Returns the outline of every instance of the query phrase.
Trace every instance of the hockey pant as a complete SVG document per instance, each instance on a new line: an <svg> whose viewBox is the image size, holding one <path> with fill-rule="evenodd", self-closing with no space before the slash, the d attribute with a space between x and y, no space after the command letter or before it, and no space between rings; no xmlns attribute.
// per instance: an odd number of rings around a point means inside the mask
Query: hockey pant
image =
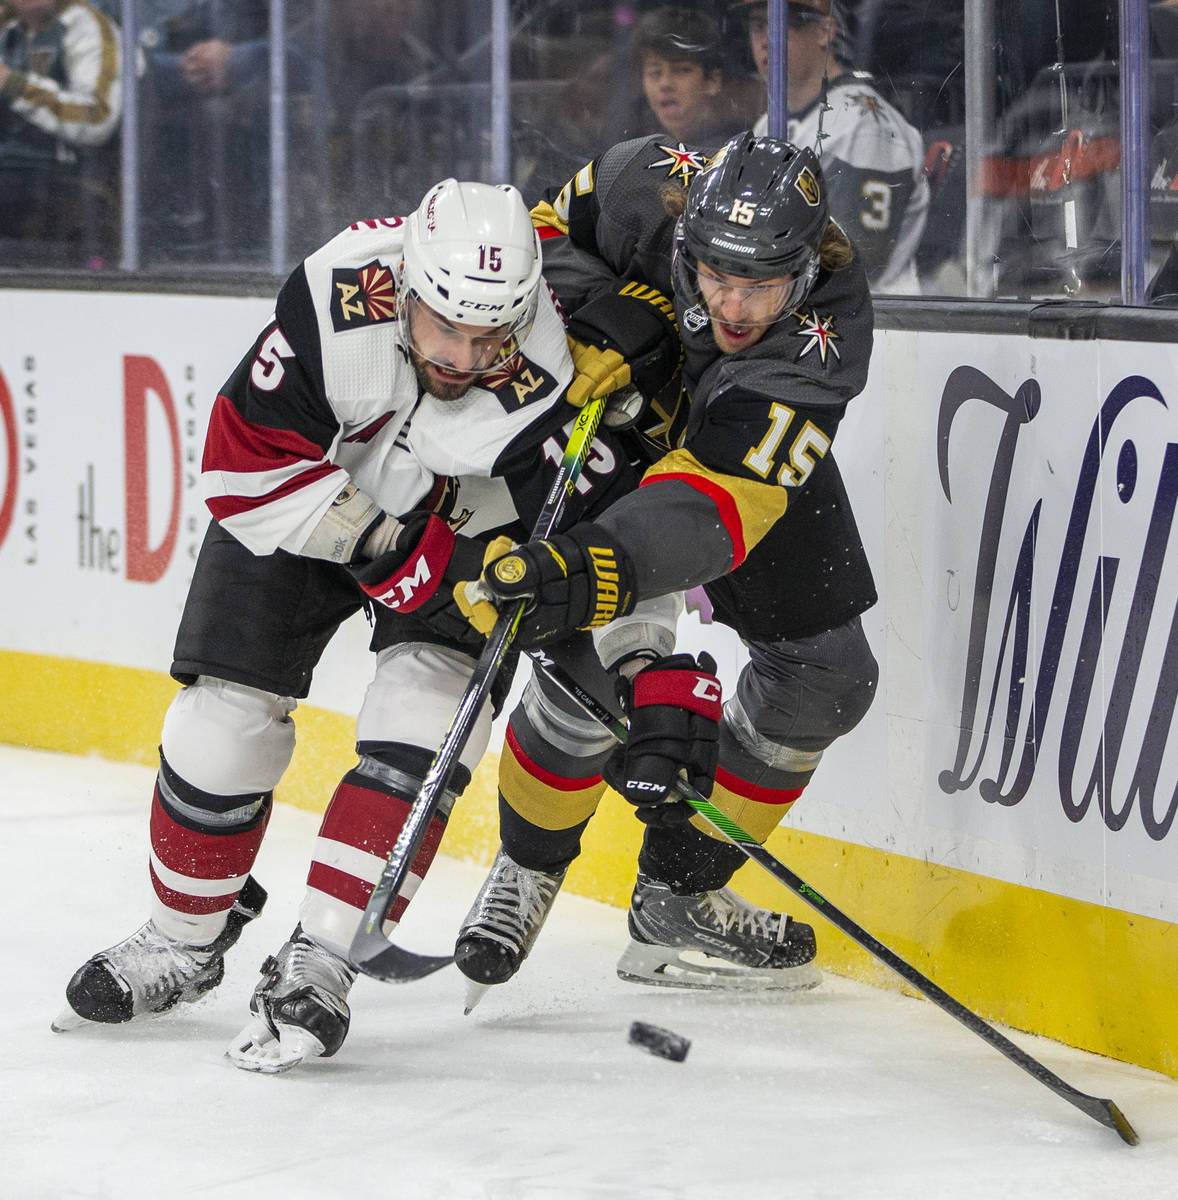
<svg viewBox="0 0 1178 1200"><path fill-rule="evenodd" d="M808 639L749 644L749 660L724 708L718 770L711 802L763 843L804 790L828 745L856 726L871 706L879 670L857 617L846 624ZM564 869L579 853L581 836L605 789L600 769L613 748L612 740L555 686L534 675L510 721L499 774L501 833L506 851L521 865L551 873ZM683 824L646 827L638 865L644 873L682 893L722 888L745 858L698 816ZM609 678L594 675L584 660L568 668L604 702Z"/></svg>
<svg viewBox="0 0 1178 1200"><path fill-rule="evenodd" d="M177 695L165 717L160 766L151 813L151 879L154 891L153 918L164 931L191 944L206 944L217 936L252 867L264 835L276 787L294 752L294 699L202 675ZM325 813L313 852L300 918L303 929L345 956L369 897L470 678L474 660L452 649L407 641L381 650L357 720L358 764L340 782ZM397 921L433 859L454 799L465 787L490 738L490 705L481 713L400 895L392 903L387 930Z"/></svg>

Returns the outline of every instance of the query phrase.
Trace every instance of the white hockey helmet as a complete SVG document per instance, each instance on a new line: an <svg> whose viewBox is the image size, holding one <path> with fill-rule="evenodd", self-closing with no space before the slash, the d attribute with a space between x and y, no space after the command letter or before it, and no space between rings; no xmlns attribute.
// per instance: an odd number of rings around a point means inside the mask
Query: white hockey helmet
<svg viewBox="0 0 1178 1200"><path fill-rule="evenodd" d="M513 334L518 343L524 340L535 316L541 277L540 242L520 193L514 186L444 180L431 188L406 224L397 307L403 336L410 341L412 304L416 299L453 326L491 327L502 344Z"/></svg>

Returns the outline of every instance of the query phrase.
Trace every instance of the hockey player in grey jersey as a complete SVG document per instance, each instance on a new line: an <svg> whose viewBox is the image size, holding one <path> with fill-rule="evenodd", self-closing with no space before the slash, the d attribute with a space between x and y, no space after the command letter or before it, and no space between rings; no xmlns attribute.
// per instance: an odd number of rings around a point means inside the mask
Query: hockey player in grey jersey
<svg viewBox="0 0 1178 1200"><path fill-rule="evenodd" d="M563 399L573 373L562 316L542 278L537 235L516 189L446 180L430 190L413 216L359 222L304 260L280 290L276 310L214 403L205 444L202 481L212 516L181 620L171 674L184 685L166 713L150 819L150 920L133 935L89 959L70 980L57 1030L129 1021L194 1000L221 982L225 953L266 897L250 875L267 826L275 790L294 753L296 701L306 696L318 659L342 621L365 607L371 615L375 669L356 722L358 761L335 788L313 849L298 925L288 942L265 965L252 1002L253 1018L228 1053L241 1067L272 1072L339 1049L349 1025L348 990L356 975L346 955L369 896L471 675L482 642L454 608L449 587L481 565L483 542L504 529L523 537L543 502L575 412ZM488 744L491 713L482 712L386 928L396 924L434 856L449 809ZM633 483L605 434L568 509L571 518ZM502 703L505 678L491 698Z"/></svg>
<svg viewBox="0 0 1178 1200"><path fill-rule="evenodd" d="M839 16L833 0L790 0L788 6L787 120L784 138L801 147L810 147L818 154L826 179L830 211L849 234L862 257L872 290L877 293L920 294L915 258L927 218L929 194L924 169L925 148L920 132L879 94L869 73L853 70L838 58ZM748 15L750 51L762 81L768 77L767 5L764 0L734 0L730 7ZM753 126L757 134L767 133L767 114Z"/></svg>
<svg viewBox="0 0 1178 1200"><path fill-rule="evenodd" d="M573 312L569 326L580 376L569 396L635 381L652 402L631 417L650 464L641 485L598 518L495 560L490 556L479 587L458 591L474 622L486 629L499 600L530 598L519 636L525 644L562 645L594 635L602 663L617 675L631 730L625 754L552 685L534 676L510 723L499 776L502 849L458 938L457 962L478 987L510 979L531 947L608 779L647 823L629 915L631 942L618 966L623 978L686 986L802 986L814 983L815 938L811 927L749 904L725 886L744 858L676 800L670 781L679 769L742 827L763 841L802 793L830 744L858 724L873 699L878 670L859 618L876 600L872 576L831 447L845 408L865 385L872 342L872 308L862 263L828 209L821 169L812 151L747 133L728 142L710 167L703 153L671 154L657 136L612 146L532 216L541 221L546 271ZM711 663L672 653L674 630L642 611L652 598L704 583L717 619L735 629L749 648L749 661L722 710ZM653 311L672 282L684 360L682 399L648 375Z"/></svg>

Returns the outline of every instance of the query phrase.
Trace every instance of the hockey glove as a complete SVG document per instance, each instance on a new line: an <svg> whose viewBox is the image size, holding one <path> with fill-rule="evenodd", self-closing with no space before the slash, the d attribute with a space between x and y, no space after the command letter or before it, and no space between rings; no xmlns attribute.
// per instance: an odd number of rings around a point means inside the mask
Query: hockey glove
<svg viewBox="0 0 1178 1200"><path fill-rule="evenodd" d="M489 635L504 605L526 599L527 605L515 637L515 644L524 650L562 637L576 629L595 628L630 612L636 603L634 567L626 551L593 522L581 522L562 534L512 547L509 538L496 539L488 547L481 579L473 584L459 584L454 593L455 601L474 627Z"/></svg>
<svg viewBox="0 0 1178 1200"><path fill-rule="evenodd" d="M425 621L440 635L470 645L471 627L453 603L452 589L457 581L468 578L482 566L484 544L462 535L456 535L447 523L433 513L417 512L405 517L392 547L362 567L353 567L352 572L360 586L373 600L400 613L411 613Z"/></svg>
<svg viewBox="0 0 1178 1200"><path fill-rule="evenodd" d="M705 797L711 794L717 766L721 715L721 684L715 674L716 664L709 654L701 653L697 660L687 653L657 659L630 679L617 679L618 698L629 717L629 738L608 759L602 772L607 783L636 807L639 819L648 825L667 825L689 820L694 810L678 797L673 785L676 775L682 772L690 784Z"/></svg>
<svg viewBox="0 0 1178 1200"><path fill-rule="evenodd" d="M580 408L589 400L615 392L631 383L648 398L669 382L681 365L682 351L672 302L656 289L630 281L615 293L603 295L582 306L568 321L568 341L576 372L566 396L570 403Z"/></svg>

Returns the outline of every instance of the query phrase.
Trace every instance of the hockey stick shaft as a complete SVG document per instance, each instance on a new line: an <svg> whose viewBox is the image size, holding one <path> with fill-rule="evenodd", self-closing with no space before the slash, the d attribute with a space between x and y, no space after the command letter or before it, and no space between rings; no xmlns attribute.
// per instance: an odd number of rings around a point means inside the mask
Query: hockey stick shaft
<svg viewBox="0 0 1178 1200"><path fill-rule="evenodd" d="M518 629L527 602L522 601L500 615L479 658L453 718L432 761L370 897L350 947L350 959L366 974L390 982L418 979L452 962L452 956L430 957L413 954L394 945L382 931L389 907L400 891L425 838L426 832L444 797L445 790ZM563 456L531 534L531 540L539 540L551 533L560 519L590 451L607 399L603 397L587 402L577 416Z"/></svg>
<svg viewBox="0 0 1178 1200"><path fill-rule="evenodd" d="M773 854L681 778L675 784L682 799L750 859L830 921L833 925L944 1011L948 1013L1045 1086L1101 1124L1115 1131L1129 1146L1138 1144L1138 1135L1113 1100L1098 1098L1077 1090L883 944L781 862ZM627 741L628 727L541 650L528 652L537 668L621 743Z"/></svg>

